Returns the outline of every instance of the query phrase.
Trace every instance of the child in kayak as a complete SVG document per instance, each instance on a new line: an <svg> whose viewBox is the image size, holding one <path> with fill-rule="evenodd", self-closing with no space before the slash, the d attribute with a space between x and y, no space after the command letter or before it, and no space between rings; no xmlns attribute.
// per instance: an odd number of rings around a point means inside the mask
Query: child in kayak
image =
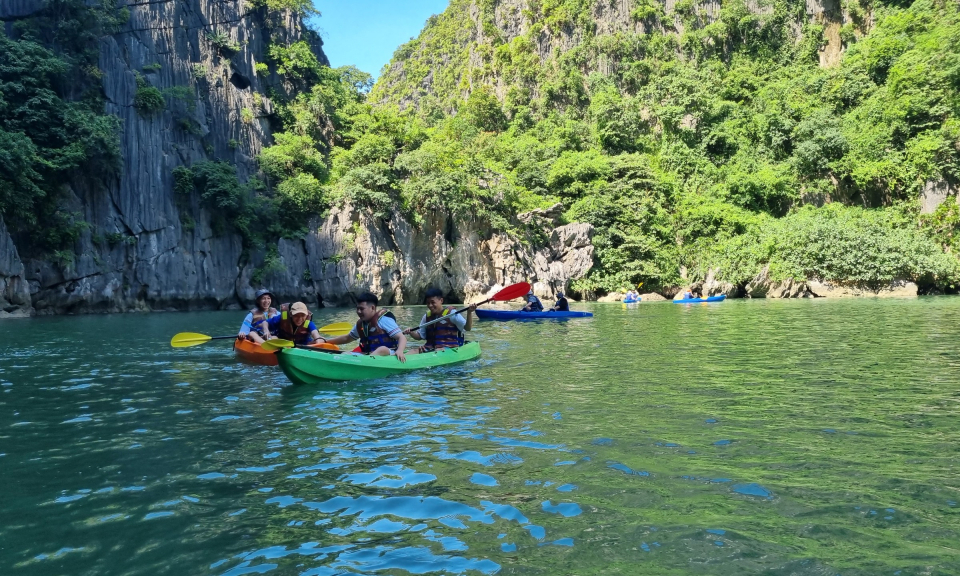
<svg viewBox="0 0 960 576"><path fill-rule="evenodd" d="M301 302L297 302L292 305L283 305L279 314L264 322L267 339L274 337L292 341L299 345L312 343L320 339L320 335L315 325L312 321L312 315L305 304Z"/></svg>
<svg viewBox="0 0 960 576"><path fill-rule="evenodd" d="M521 311L528 312L541 312L545 309L542 304L534 293L532 287L531 287L526 297L527 303Z"/></svg>
<svg viewBox="0 0 960 576"><path fill-rule="evenodd" d="M262 344L265 340L270 338L269 330L266 327L266 322L272 318L280 315L279 311L272 307L273 296L267 289L262 289L257 291L255 299L256 307L250 311L244 320L238 335L239 340L247 339Z"/></svg>
<svg viewBox="0 0 960 576"><path fill-rule="evenodd" d="M557 300L555 304L551 310L556 311L569 312L569 304L567 300L562 292L557 292Z"/></svg>
<svg viewBox="0 0 960 576"><path fill-rule="evenodd" d="M422 317L420 326L442 317L447 319L423 328L411 328L403 331L404 335L410 335L417 340L427 340L424 345L410 350L411 354L430 352L446 348L455 348L463 345L465 340L464 332L472 330L473 312L477 308L476 304L468 307L466 319L462 314L454 314L455 308L443 308L443 293L438 289L432 288L426 291L426 302L429 312Z"/></svg>
<svg viewBox="0 0 960 576"><path fill-rule="evenodd" d="M405 353L407 341L393 314L385 310L377 310L378 299L373 293L365 292L357 296L357 306L356 311L359 319L349 334L329 339L319 338L321 343L344 344L360 339L361 353L373 356L381 356L396 355L401 362L406 362Z"/></svg>

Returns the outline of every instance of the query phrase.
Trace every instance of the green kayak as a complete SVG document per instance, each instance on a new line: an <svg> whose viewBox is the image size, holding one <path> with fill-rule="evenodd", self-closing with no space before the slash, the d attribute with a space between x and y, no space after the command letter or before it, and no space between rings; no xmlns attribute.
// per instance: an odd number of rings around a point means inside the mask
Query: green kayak
<svg viewBox="0 0 960 576"><path fill-rule="evenodd" d="M433 367L454 364L478 358L481 352L478 342L470 342L459 348L447 349L423 354L407 355L405 363L401 363L395 356L380 356L376 357L346 353L336 354L300 349L285 349L278 353L279 366L287 377L295 384L313 384L331 381L367 380L387 377Z"/></svg>

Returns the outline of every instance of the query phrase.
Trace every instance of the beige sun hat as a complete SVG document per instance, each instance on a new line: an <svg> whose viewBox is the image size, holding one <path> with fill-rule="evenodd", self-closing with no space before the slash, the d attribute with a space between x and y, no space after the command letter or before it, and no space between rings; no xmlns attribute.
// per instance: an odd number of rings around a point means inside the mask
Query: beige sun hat
<svg viewBox="0 0 960 576"><path fill-rule="evenodd" d="M302 302L296 302L291 306L290 311L291 315L304 314L309 314L309 311L306 305Z"/></svg>

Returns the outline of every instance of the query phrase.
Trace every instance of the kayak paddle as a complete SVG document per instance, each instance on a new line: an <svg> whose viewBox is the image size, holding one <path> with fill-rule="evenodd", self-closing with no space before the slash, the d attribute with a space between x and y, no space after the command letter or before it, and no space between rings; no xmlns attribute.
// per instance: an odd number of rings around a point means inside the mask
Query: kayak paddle
<svg viewBox="0 0 960 576"><path fill-rule="evenodd" d="M339 336L348 334L356 325L345 322L341 322L318 328L318 332L333 336ZM276 350L294 348L296 347L295 343L289 340L277 339L265 341L260 347L267 350Z"/></svg>
<svg viewBox="0 0 960 576"><path fill-rule="evenodd" d="M490 298L475 305L479 306L494 301L509 301L523 296L529 293L531 287L529 283L522 282L507 287L498 292ZM446 316L441 317L420 325L416 328L410 330L418 330L445 320ZM460 314L470 309L469 307L456 311L450 315Z"/></svg>
<svg viewBox="0 0 960 576"><path fill-rule="evenodd" d="M179 333L172 338L170 343L173 348L186 348L200 345L212 340L216 340L237 339L237 335L213 337L207 335L196 333Z"/></svg>

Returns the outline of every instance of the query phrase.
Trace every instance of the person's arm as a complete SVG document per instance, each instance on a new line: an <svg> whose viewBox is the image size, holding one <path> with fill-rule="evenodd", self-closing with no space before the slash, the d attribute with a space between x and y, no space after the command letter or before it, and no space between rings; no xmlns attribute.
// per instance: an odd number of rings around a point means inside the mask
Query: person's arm
<svg viewBox="0 0 960 576"><path fill-rule="evenodd" d="M403 334L412 336L416 340L423 340L424 338L421 334L421 328L409 328L403 331ZM424 315L421 320L420 324L421 326L426 323L426 315Z"/></svg>
<svg viewBox="0 0 960 576"><path fill-rule="evenodd" d="M403 332L399 332L397 338L396 338L398 343L396 355L401 362L405 362L406 360L404 352L407 344L407 340Z"/></svg>
<svg viewBox="0 0 960 576"><path fill-rule="evenodd" d="M477 304L473 304L468 307L467 312L466 321L465 325L463 329L465 331L471 331L473 322L473 312L477 309Z"/></svg>
<svg viewBox="0 0 960 576"><path fill-rule="evenodd" d="M238 333L238 339L245 339L252 329L253 315L252 313L248 313L244 320Z"/></svg>

